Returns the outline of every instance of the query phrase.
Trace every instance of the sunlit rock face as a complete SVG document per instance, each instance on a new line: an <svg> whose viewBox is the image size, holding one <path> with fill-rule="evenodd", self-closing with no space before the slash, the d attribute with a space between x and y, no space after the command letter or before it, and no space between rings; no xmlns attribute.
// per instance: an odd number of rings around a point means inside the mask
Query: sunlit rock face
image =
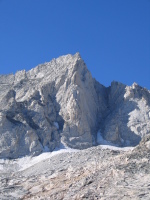
<svg viewBox="0 0 150 200"><path fill-rule="evenodd" d="M150 92L134 83L131 87L116 82L112 82L111 86L107 88L102 85L93 79L79 53L73 55L62 56L47 63L39 65L27 72L25 70L17 72L15 75L0 75L0 158L15 158L27 155L37 155L44 151L52 151L59 145L60 141L66 145L72 148L82 149L90 147L97 144L97 133L99 130L105 139L122 146L130 146L138 144L141 138L148 133L150 133Z"/></svg>

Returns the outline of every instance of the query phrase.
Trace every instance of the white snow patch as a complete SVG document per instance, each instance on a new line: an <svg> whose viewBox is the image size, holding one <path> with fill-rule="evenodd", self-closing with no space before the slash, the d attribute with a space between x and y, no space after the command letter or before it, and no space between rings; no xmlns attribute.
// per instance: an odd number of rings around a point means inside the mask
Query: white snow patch
<svg viewBox="0 0 150 200"><path fill-rule="evenodd" d="M40 162L44 160L52 157L58 154L70 152L76 152L76 150L72 149L56 149L55 151L51 152L45 152L41 154L38 156L33 157L29 156L22 158L16 160L16 165L17 163L20 167L19 171L22 171Z"/></svg>
<svg viewBox="0 0 150 200"><path fill-rule="evenodd" d="M55 148L56 149L52 152L47 152L45 151L49 151L49 149L46 145L44 148L45 152L37 156L33 157L31 156L27 156L20 158L12 160L6 159L0 159L0 170L4 170L4 169L3 165L7 164L11 166L13 165L13 169L11 170L16 171L22 171L42 161L46 159L48 159L58 154L72 152L76 152L80 150L74 149L69 148L62 143L61 143L59 147Z"/></svg>
<svg viewBox="0 0 150 200"><path fill-rule="evenodd" d="M104 139L102 136L101 132L99 130L97 133L97 143L100 145L111 145L111 143L105 140Z"/></svg>
<svg viewBox="0 0 150 200"><path fill-rule="evenodd" d="M99 131L98 130L97 137L97 142L101 147L103 149L120 150L125 151L131 150L135 147L118 147L116 144L116 146L112 143L108 141L105 140L102 136L101 132Z"/></svg>

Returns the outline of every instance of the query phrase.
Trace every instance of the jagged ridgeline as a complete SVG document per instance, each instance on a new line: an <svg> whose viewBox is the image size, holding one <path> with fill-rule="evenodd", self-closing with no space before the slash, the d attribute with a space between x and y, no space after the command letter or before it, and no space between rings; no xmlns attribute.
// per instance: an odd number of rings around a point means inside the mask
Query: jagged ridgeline
<svg viewBox="0 0 150 200"><path fill-rule="evenodd" d="M105 139L121 146L134 146L138 144L142 137L150 132L150 91L135 84L129 86L116 82L112 82L110 87L105 87L93 79L79 53L73 55L62 56L47 63L39 65L29 71L19 71L14 75L0 75L0 158L15 158L27 155L37 155L44 151L53 151L61 142L72 148L82 149L97 145L97 132L99 131Z"/></svg>

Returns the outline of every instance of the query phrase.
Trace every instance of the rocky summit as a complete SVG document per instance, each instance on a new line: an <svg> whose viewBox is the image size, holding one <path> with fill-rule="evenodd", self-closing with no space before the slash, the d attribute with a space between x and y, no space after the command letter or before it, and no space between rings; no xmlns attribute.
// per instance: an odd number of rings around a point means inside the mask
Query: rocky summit
<svg viewBox="0 0 150 200"><path fill-rule="evenodd" d="M62 200L79 200L83 199L98 200L126 200L130 199L137 200L141 199L146 200L150 200L150 91L134 83L131 87L118 82L113 81L109 87L105 87L93 78L87 68L79 53L74 55L70 55L62 56L47 63L42 64L29 71L19 71L14 75L0 75L0 199L5 200L27 199Z"/></svg>
<svg viewBox="0 0 150 200"><path fill-rule="evenodd" d="M99 133L104 139L122 147L127 146L134 146L138 144L142 137L150 133L150 91L141 87L135 83L131 86L127 86L121 83L113 81L110 87L106 87L102 85L93 78L87 68L79 53L73 55L62 56L47 63L41 64L29 71L19 71L14 75L0 75L0 158L16 158L28 155L36 156L45 151L52 151L62 143L69 147L77 149L84 149L98 145L97 138Z"/></svg>

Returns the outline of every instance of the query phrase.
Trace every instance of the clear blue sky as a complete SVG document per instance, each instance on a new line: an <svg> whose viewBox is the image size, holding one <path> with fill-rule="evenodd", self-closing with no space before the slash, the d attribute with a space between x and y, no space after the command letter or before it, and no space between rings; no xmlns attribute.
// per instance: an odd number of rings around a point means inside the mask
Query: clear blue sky
<svg viewBox="0 0 150 200"><path fill-rule="evenodd" d="M142 86L150 89L150 0L0 0L0 74L14 73L18 70L24 69L28 70L34 67L38 64L50 61L53 58L70 53L73 54L79 51L87 66L93 76L101 83L106 86L110 85L111 81L115 80L130 85L135 81Z"/></svg>

